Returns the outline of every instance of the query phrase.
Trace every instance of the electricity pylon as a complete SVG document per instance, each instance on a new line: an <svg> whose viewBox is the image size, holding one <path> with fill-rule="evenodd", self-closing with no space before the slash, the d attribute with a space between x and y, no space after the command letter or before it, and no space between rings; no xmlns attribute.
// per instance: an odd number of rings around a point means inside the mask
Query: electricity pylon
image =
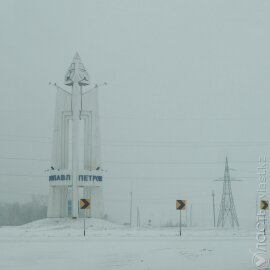
<svg viewBox="0 0 270 270"><path fill-rule="evenodd" d="M227 156L226 159L224 176L224 178L218 181L223 181L223 190L220 208L218 219L217 227L224 227L224 226L228 221L230 223L233 228L235 224L238 228L239 226L237 215L235 208L232 191L231 185L231 181L235 181L236 180L231 180L230 175Z"/></svg>

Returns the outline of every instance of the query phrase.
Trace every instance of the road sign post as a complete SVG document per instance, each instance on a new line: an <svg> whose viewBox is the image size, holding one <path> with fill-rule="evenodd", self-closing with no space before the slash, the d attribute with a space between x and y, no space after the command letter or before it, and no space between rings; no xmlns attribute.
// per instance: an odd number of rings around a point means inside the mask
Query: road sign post
<svg viewBox="0 0 270 270"><path fill-rule="evenodd" d="M181 235L181 226L182 228L181 219L181 210L179 211L180 213L180 227L179 225L180 229L180 237Z"/></svg>
<svg viewBox="0 0 270 270"><path fill-rule="evenodd" d="M80 199L80 209L84 209L85 210L84 213L84 233L83 233L85 237L86 232L85 234L85 221L86 213L86 209L90 209L91 207L90 203L90 199Z"/></svg>
<svg viewBox="0 0 270 270"><path fill-rule="evenodd" d="M85 215L84 217L84 237L85 235Z"/></svg>
<svg viewBox="0 0 270 270"><path fill-rule="evenodd" d="M181 217L181 212L182 210L186 210L186 204L187 204L186 200L176 200L176 210L179 210L180 212L180 217L179 232L181 237L182 233L182 228L181 230L182 226Z"/></svg>
<svg viewBox="0 0 270 270"><path fill-rule="evenodd" d="M267 200L261 200L260 203L260 209L265 211L268 210L269 210L269 201ZM266 235L266 219L264 214L264 235Z"/></svg>

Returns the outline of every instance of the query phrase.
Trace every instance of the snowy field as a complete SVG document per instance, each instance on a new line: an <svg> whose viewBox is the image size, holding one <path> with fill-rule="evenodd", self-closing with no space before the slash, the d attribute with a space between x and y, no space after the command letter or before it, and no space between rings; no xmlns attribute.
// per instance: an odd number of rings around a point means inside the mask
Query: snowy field
<svg viewBox="0 0 270 270"><path fill-rule="evenodd" d="M91 219L86 219L86 237L83 237L83 219L74 220L64 219L45 219L25 225L16 227L0 227L0 270L7 270L59 270L90 269L97 270L110 269L143 270L172 269L195 270L199 269L206 270L243 270L256 269L252 264L252 256L249 250L254 250L256 245L255 230L227 230L183 229L183 236L179 237L178 228L131 228L113 224L103 220Z"/></svg>

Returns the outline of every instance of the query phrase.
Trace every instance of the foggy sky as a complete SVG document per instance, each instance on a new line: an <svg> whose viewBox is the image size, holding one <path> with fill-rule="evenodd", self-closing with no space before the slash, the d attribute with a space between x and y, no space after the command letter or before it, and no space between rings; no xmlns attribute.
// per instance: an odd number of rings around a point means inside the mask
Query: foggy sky
<svg viewBox="0 0 270 270"><path fill-rule="evenodd" d="M100 89L99 95L101 123L103 167L108 171L104 178L105 213L118 222L129 221L129 191L134 190L134 212L140 208L142 222L151 219L158 225L169 219L178 220L178 214L175 210L175 199L187 199L192 205L195 225L212 225L211 190L215 191L218 209L223 184L212 180L223 176L225 157L228 156L231 167L238 171L231 171L232 176L246 181L233 183L233 192L240 225L252 225L252 217L255 213L255 203L257 184L256 168L259 155L269 156L270 146L269 100L270 96L270 40L269 36L270 16L270 0L207 1L110 0L82 1L44 1L30 0L22 1L2 0L0 4L0 66L1 82L0 117L1 121L0 132L0 201L26 201L33 193L48 194L48 180L44 171L50 167L51 147L56 91L48 83L55 82L63 86L64 75L76 51L78 51L90 76L92 86L98 83L108 82L108 86Z"/></svg>

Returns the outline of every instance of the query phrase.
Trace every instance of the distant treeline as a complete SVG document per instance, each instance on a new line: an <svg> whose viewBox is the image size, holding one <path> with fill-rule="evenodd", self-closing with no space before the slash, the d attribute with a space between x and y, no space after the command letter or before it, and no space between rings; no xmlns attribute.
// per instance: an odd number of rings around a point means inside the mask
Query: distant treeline
<svg viewBox="0 0 270 270"><path fill-rule="evenodd" d="M47 216L47 200L46 196L38 195L34 195L32 196L32 200L33 201L21 204L17 203L0 203L0 226L9 226L20 225L31 222L32 221L44 218Z"/></svg>

